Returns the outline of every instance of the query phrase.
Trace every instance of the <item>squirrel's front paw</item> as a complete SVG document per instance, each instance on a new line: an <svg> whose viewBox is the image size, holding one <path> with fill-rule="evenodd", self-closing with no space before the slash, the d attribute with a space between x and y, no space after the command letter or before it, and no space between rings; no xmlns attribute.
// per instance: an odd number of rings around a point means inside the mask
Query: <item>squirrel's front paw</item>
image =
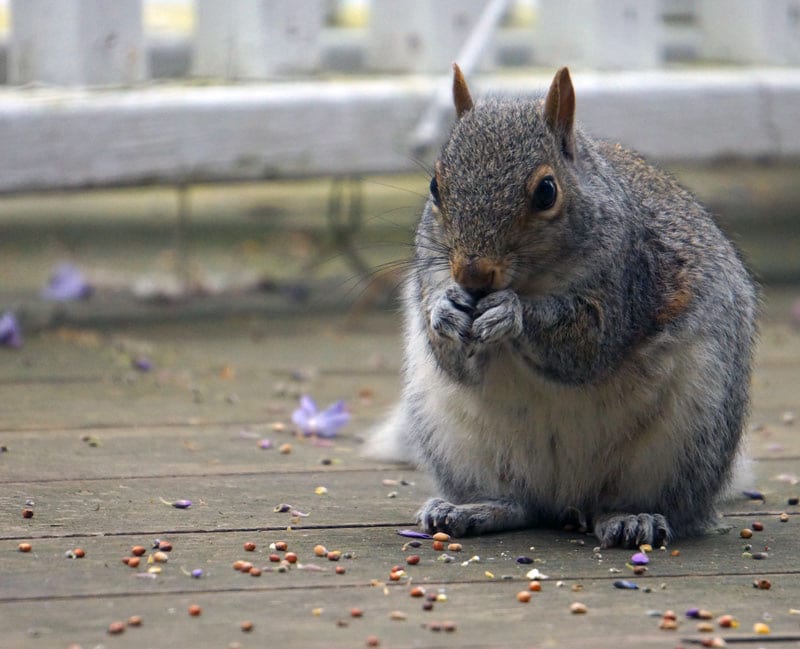
<svg viewBox="0 0 800 649"><path fill-rule="evenodd" d="M523 323L522 305L516 292L506 289L489 294L478 302L475 309L475 319L472 325L472 335L475 340L484 343L495 342L505 338L518 336L522 333Z"/></svg>
<svg viewBox="0 0 800 649"><path fill-rule="evenodd" d="M621 546L627 548L632 548L644 544L659 546L665 544L669 541L671 534L666 518L660 514L650 514L642 513L637 515L629 514L612 514L600 517L594 525L594 532L603 547Z"/></svg>
<svg viewBox="0 0 800 649"><path fill-rule="evenodd" d="M453 536L458 537L519 528L525 524L525 513L521 506L511 501L502 500L481 502L457 505L439 498L432 498L425 503L417 514L417 522L427 533L445 532Z"/></svg>
<svg viewBox="0 0 800 649"><path fill-rule="evenodd" d="M457 285L450 285L434 304L430 316L430 324L433 331L439 336L451 340L465 342L469 341L475 303L475 299L466 291Z"/></svg>

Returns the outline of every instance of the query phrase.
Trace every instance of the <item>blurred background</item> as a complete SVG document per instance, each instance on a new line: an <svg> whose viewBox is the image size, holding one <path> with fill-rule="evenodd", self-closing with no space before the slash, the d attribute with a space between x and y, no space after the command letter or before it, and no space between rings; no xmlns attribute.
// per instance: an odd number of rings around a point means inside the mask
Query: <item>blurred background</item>
<svg viewBox="0 0 800 649"><path fill-rule="evenodd" d="M449 65L458 60L477 94L542 95L559 65L570 65L576 87L579 119L595 135L623 143L670 170L705 202L744 251L760 280L784 296L782 310L800 326L800 321L800 151L800 0L97 0L0 0L0 315L12 312L28 332L63 324L100 326L137 321L225 317L238 313L360 311L396 306L397 288L417 217L426 197L431 163L452 119Z"/></svg>

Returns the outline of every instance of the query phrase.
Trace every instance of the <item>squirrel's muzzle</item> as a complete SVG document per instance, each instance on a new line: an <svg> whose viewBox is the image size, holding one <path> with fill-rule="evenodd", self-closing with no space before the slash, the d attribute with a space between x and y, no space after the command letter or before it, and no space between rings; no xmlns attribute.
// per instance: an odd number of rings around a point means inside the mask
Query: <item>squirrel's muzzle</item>
<svg viewBox="0 0 800 649"><path fill-rule="evenodd" d="M504 269L502 265L486 257L456 255L450 262L452 278L466 290L472 293L486 294L504 287Z"/></svg>

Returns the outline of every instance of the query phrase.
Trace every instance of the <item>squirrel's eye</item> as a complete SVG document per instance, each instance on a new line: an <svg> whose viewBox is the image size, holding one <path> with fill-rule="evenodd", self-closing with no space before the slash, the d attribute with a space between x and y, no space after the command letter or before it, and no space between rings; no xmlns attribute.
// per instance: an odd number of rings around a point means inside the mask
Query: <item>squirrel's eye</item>
<svg viewBox="0 0 800 649"><path fill-rule="evenodd" d="M430 182L430 193L433 200L436 205L439 205L440 201L437 178L433 176Z"/></svg>
<svg viewBox="0 0 800 649"><path fill-rule="evenodd" d="M531 201L532 207L538 211L545 211L553 207L556 202L558 190L555 180L552 176L544 176L535 188Z"/></svg>

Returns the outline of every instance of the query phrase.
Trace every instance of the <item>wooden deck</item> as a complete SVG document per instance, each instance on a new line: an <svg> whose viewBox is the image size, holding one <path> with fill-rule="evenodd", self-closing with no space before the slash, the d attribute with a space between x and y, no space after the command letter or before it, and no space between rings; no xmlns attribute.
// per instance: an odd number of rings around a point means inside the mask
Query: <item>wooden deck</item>
<svg viewBox="0 0 800 649"><path fill-rule="evenodd" d="M725 521L733 530L653 550L646 575L636 576L627 565L631 551L596 551L594 538L564 531L530 531L461 540L462 552L435 552L426 540L415 550L396 531L412 526L415 507L431 493L429 479L407 467L379 465L359 457L360 438L396 398L400 361L397 316L240 318L214 323L143 325L123 330L63 329L29 337L21 351L0 349L0 646L8 648L239 647L365 647L371 635L384 647L689 647L716 636L748 646L800 647L800 507L786 503L800 494L800 421L791 423L789 413L800 413L800 331L789 323L790 292L768 295L756 376L751 453L756 459L751 487L765 493L764 502L739 497L725 507ZM354 416L330 446L293 435L289 417L302 393L311 394L321 406L343 397ZM299 560L283 573L270 559L271 544L284 540ZM534 567L549 577L526 604L516 600ZM701 632L684 613L693 606L713 612L712 632ZM173 546L166 563L147 563L155 539L168 540ZM440 596L429 611L409 593L414 585ZM136 544L149 548L138 569L121 562ZM108 625L141 615L142 625L111 636ZM258 578L233 570L238 559L264 568ZM338 563L314 555L317 544L343 552ZM677 616L677 630L660 630L661 614L671 609ZM738 532L757 521L765 527L746 541ZM732 614L739 628L720 628L717 616ZM403 566L408 577L393 582L389 575L394 565ZM151 371L134 369L133 358L149 359ZM638 590L615 589L616 580L634 581ZM193 501L188 510L168 506L179 498ZM306 516L274 511L283 502ZM745 545L768 556L760 561L745 553ZM573 602L586 604L586 614L570 613ZM756 623L769 625L769 636L754 633ZM769 580L770 590L754 588L756 580ZM76 547L85 550L85 558L68 558ZM203 614L190 617L189 606L200 605ZM405 565L411 554L420 556L418 565ZM273 442L271 450L258 447L265 437ZM29 554L18 551L19 543L31 543ZM254 624L249 633L239 627L247 619Z"/></svg>

